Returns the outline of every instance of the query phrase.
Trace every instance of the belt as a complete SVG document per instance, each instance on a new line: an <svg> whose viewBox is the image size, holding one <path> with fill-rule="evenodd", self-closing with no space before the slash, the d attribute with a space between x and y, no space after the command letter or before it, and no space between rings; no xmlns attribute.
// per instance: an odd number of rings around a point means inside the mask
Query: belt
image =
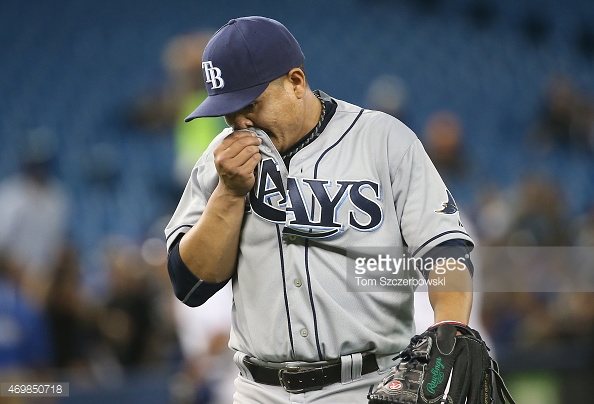
<svg viewBox="0 0 594 404"><path fill-rule="evenodd" d="M265 366L251 362L248 356L243 361L245 365L250 372L255 382L275 386L282 386L287 392L294 393L303 393L309 391L319 390L326 386L342 381L341 361L317 366L302 366L276 367ZM361 376L370 373L379 369L374 354L363 355L362 362Z"/></svg>

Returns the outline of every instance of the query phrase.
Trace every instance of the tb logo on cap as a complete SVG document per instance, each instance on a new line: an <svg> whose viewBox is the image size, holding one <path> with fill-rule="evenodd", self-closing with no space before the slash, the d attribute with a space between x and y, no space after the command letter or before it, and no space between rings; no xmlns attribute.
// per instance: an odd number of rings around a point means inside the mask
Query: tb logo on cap
<svg viewBox="0 0 594 404"><path fill-rule="evenodd" d="M205 82L212 84L212 89L216 89L223 88L225 83L221 76L221 71L218 67L213 67L211 60L206 62L202 62L202 66L205 72L206 79Z"/></svg>

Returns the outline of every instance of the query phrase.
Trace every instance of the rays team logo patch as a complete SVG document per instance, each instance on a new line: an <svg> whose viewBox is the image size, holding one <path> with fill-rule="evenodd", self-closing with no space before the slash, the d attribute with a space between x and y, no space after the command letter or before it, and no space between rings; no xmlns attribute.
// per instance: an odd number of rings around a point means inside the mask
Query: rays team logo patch
<svg viewBox="0 0 594 404"><path fill-rule="evenodd" d="M204 70L205 82L211 84L211 89L219 89L224 87L225 83L221 76L221 71L218 67L214 67L211 61L202 62L202 66Z"/></svg>
<svg viewBox="0 0 594 404"><path fill-rule="evenodd" d="M399 381L394 381L392 382L387 385L388 389L394 391L398 391L402 390L403 386L403 384Z"/></svg>
<svg viewBox="0 0 594 404"><path fill-rule="evenodd" d="M442 205L442 209L440 210L435 210L436 213L445 214L454 214L454 213L458 212L458 209L454 199L452 195L449 190L446 189L447 196L448 198L447 202L443 202Z"/></svg>
<svg viewBox="0 0 594 404"><path fill-rule="evenodd" d="M290 177L286 178L286 190L277 163L272 159L267 159L260 162L255 185L249 195L249 201L251 212L266 220L285 225L283 232L310 238L321 238L334 236L350 228L360 231L372 231L378 228L383 220L383 212L380 204L381 196L380 186L377 182L366 180L335 180L299 178Z"/></svg>

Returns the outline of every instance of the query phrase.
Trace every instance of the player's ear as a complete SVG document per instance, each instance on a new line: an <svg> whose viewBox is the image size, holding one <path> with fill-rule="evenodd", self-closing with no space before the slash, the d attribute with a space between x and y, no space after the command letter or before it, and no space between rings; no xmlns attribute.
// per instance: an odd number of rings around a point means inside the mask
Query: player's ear
<svg viewBox="0 0 594 404"><path fill-rule="evenodd" d="M299 68L294 68L288 72L286 76L291 84L296 97L300 99L304 96L307 88L307 84L304 72Z"/></svg>

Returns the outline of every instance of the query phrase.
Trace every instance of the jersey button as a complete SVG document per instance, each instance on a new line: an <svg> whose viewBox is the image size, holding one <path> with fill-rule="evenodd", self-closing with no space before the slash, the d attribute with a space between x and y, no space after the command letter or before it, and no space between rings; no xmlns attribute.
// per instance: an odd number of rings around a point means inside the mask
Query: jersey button
<svg viewBox="0 0 594 404"><path fill-rule="evenodd" d="M303 329L300 331L300 335L305 338L306 337L308 336L308 332L307 329Z"/></svg>
<svg viewBox="0 0 594 404"><path fill-rule="evenodd" d="M295 279L294 282L294 286L298 287L298 288L302 286L302 281L299 279Z"/></svg>

